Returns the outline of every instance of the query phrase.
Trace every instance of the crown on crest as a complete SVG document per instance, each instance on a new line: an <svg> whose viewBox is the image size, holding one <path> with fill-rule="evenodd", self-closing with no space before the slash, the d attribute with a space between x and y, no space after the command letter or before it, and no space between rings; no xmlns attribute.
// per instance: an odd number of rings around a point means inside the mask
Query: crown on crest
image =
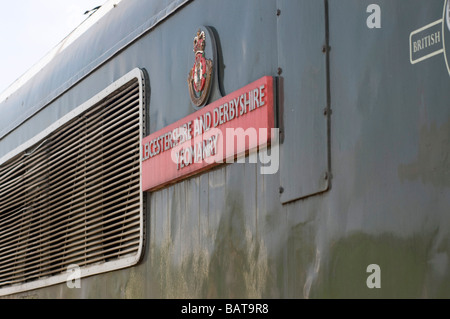
<svg viewBox="0 0 450 319"><path fill-rule="evenodd" d="M203 53L203 52L205 49L205 41L206 35L205 37L205 32L199 29L195 38L194 39L193 46L194 44L194 50L192 50L196 53Z"/></svg>

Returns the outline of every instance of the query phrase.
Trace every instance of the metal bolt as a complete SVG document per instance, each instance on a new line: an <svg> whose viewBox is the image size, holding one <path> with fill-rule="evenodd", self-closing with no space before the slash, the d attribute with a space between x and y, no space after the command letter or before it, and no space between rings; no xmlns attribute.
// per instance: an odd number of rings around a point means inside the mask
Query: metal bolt
<svg viewBox="0 0 450 319"><path fill-rule="evenodd" d="M324 108L323 112L324 116L327 116L329 113L331 115L332 114L332 110L328 108Z"/></svg>
<svg viewBox="0 0 450 319"><path fill-rule="evenodd" d="M324 180L328 180L329 176L328 172L325 172L324 175Z"/></svg>
<svg viewBox="0 0 450 319"><path fill-rule="evenodd" d="M276 14L278 16L280 16L281 12L281 10L279 9L277 9Z"/></svg>
<svg viewBox="0 0 450 319"><path fill-rule="evenodd" d="M326 53L327 51L327 47L328 46L324 45L322 47L322 53Z"/></svg>
<svg viewBox="0 0 450 319"><path fill-rule="evenodd" d="M282 187L279 188L279 192L281 195L284 191L284 188Z"/></svg>
<svg viewBox="0 0 450 319"><path fill-rule="evenodd" d="M278 75L281 75L282 73L282 68L280 67L278 67L277 72Z"/></svg>

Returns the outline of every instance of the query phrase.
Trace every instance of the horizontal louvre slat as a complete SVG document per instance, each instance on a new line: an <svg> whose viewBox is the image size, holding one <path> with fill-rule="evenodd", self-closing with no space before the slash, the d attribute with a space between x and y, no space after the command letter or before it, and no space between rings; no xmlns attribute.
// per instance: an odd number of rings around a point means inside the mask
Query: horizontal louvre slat
<svg viewBox="0 0 450 319"><path fill-rule="evenodd" d="M117 256L117 253L114 253L105 255L105 252L109 252L113 250L122 249L126 247L132 246L134 247L129 248L125 250L121 250L121 255L138 250L133 246L137 246L140 241L134 241L136 242L129 243L122 246L106 249L102 252L102 256L99 258L97 256L101 253L92 254L81 258L75 258L68 261L68 263L64 263L58 264L52 267L53 268L58 267L57 272L62 273L66 271L68 265L78 262L78 266L84 266L88 264L84 261L88 258L91 264L95 263L101 260L109 259L109 258ZM32 272L36 275L30 277L27 273L26 280L33 278L37 278L45 276L52 275L56 272L54 268L52 271L47 271L47 269L43 269L45 270L40 270L38 276L36 273L38 272ZM23 280L10 280L4 283L14 284ZM93 257L97 257L98 258L93 258Z"/></svg>
<svg viewBox="0 0 450 319"><path fill-rule="evenodd" d="M70 206L72 208L77 207L76 203L79 203L76 199L83 200L83 198L79 198L79 193L75 193L69 197L66 195L62 195L56 199L52 199L52 195L49 195L45 200L47 204L55 204L47 207L50 211L44 214L41 214L41 217L51 216L51 213L58 209L59 210L66 206ZM114 172L111 172L103 176L104 180L107 185L112 186L116 184L121 184L122 180L117 181L111 184L107 184L110 181L114 180L118 177L128 174L132 173L133 171L137 172L129 177L135 177L139 172L139 167L136 167L136 164L129 164L124 168L131 168L129 170L119 175ZM91 196L102 192L102 189L93 190L98 187L92 186L96 181L95 180L88 183L85 180L83 189L81 190L89 192ZM66 200L75 199L75 202L67 203L61 207L60 203L64 196ZM0 233L0 239L10 233L4 234ZM55 207L54 211L49 209ZM79 184L75 186L80 186L81 183L77 183ZM134 166L134 170L131 169ZM138 160L138 157L135 158Z"/></svg>
<svg viewBox="0 0 450 319"><path fill-rule="evenodd" d="M64 224L63 227L53 229L51 227L51 231L45 232L33 237L34 240L32 245L36 245L42 242L44 246L53 243L48 239L55 236L56 231L70 227L71 233L64 237L58 238L58 240L63 239L70 236L74 234L74 231L82 227L86 227L88 224L83 224L76 226L78 224L84 221L87 217L80 219L81 216L75 216L69 220L76 220L76 222L69 224ZM2 248L2 255L18 249L22 249L28 245L27 243L23 244L19 241L16 241L15 244L11 244L10 246L6 246ZM107 212L111 212L111 209L106 209L108 210L100 211L100 214ZM90 218L95 217L99 214L90 214L89 216ZM133 208L133 206L131 205L126 208ZM122 204L115 206L115 208L119 208L116 206L122 206ZM126 202L127 206L131 201ZM116 215L116 212L111 213ZM64 234L63 232L58 234ZM34 251L35 247L32 248ZM139 205L135 204L134 206ZM17 246L22 245L24 246ZM24 251L27 252L27 250Z"/></svg>
<svg viewBox="0 0 450 319"><path fill-rule="evenodd" d="M96 138L108 139L107 138L115 135L118 131L122 131L124 128L124 126L120 124L128 123L129 124L135 123L138 121L138 117L133 113L124 119L122 116L115 118L113 124L109 122L105 123L96 130L95 131L91 131L87 134L82 136L84 140L80 144L80 136L78 135L73 136L71 140L67 141L71 143L65 143L65 148L54 154L49 158L49 164L58 163L62 159L66 160L67 152L74 148L74 146L78 144L78 147L84 147L85 149L93 146L94 143L97 142ZM111 128L116 128L116 131L109 132L108 134L102 135L106 127ZM84 146L85 141L91 141L91 142ZM129 121L134 118L134 122ZM91 125L88 129L92 129ZM133 110L128 111L132 112Z"/></svg>
<svg viewBox="0 0 450 319"><path fill-rule="evenodd" d="M124 238L121 234L117 234L114 238L114 242L109 243L102 243L102 240L97 240L91 245L80 248L79 246L67 251L64 255L57 258L48 257L40 259L36 262L34 266L30 266L26 268L3 274L0 274L0 280L6 279L10 280L13 279L22 278L24 271L27 275L36 274L42 275L43 271L53 268L57 265L62 265L66 264L66 268L70 259L71 264L76 256L78 259L86 259L87 254L93 251L98 250L97 256L105 253L104 248L113 246L117 248L117 245L123 242L128 242L131 240L136 239L140 236L137 231L139 223L135 223L134 227L129 227L132 229L126 233L133 235ZM101 245L101 249L97 246Z"/></svg>
<svg viewBox="0 0 450 319"><path fill-rule="evenodd" d="M123 137L118 140L123 143L119 145L115 145L118 141L110 146L116 146L116 150L124 147L124 145L129 145L131 136L135 135L134 130L139 130L139 124L137 120L132 122L133 126L125 128L119 128L112 133L131 133ZM42 167L38 167L27 173L23 178L31 177L35 179L39 177L48 170L56 169L61 163L53 161L45 164L51 166L45 166L45 171L42 170ZM15 201L10 201L9 205L16 203L19 198ZM0 209L6 208L5 205L0 205ZM91 159L92 155L90 155L85 158L87 159ZM27 191L32 186L28 186ZM94 142L90 143L94 145ZM33 176L32 174L36 174ZM17 186L13 185L11 186ZM40 169L40 174L39 172ZM17 180L16 183L17 185Z"/></svg>
<svg viewBox="0 0 450 319"><path fill-rule="evenodd" d="M77 251L77 254L85 254L84 249L95 244L90 242L86 244L82 242L74 242L73 245L78 244L77 246L82 246L83 249L74 249L71 251ZM52 263L58 260L68 259L63 256L69 252L65 251L63 253L57 254L53 254L45 259L51 259ZM122 232L126 229L133 226L137 226L140 222L135 222L127 227L123 227L117 231L117 229L109 232L109 233ZM82 236L75 237L75 240L78 239L93 235L99 232L98 230ZM118 225L110 225L101 230L103 231L108 230L113 227ZM33 268L29 267L12 273L26 271ZM31 257L28 261L27 265L32 265L33 263ZM45 263L39 263L39 267L45 266ZM5 272L0 270L0 278L3 277L2 272ZM104 234L101 234L101 236L108 236L108 232ZM65 258L55 258L61 255ZM133 219L138 219L138 216L134 216ZM136 210L132 212L136 215ZM96 237L90 237L91 240ZM99 242L104 245L102 241ZM130 215L131 213L127 214ZM41 256L36 256L39 257Z"/></svg>
<svg viewBox="0 0 450 319"><path fill-rule="evenodd" d="M65 273L70 264L86 267L114 261L138 252L141 239L142 207L140 189L140 103L139 82L134 79L80 114L17 156L0 166L0 289Z"/></svg>
<svg viewBox="0 0 450 319"><path fill-rule="evenodd" d="M110 106L110 111L113 110L117 110L117 108L121 107L125 104L123 103L129 102L131 98L132 99L136 100L138 98L138 94L132 91L127 93L127 95L121 99L120 98L121 103L116 102L116 103ZM83 124L75 121L74 122L78 124L75 128L79 128L79 126ZM137 106L138 104L135 100L133 105L130 106ZM66 144L71 141L66 139L64 145ZM3 178L0 174L0 184ZM130 110L125 114L129 114L132 110ZM36 156L33 158L38 159L40 157ZM122 101L125 97L129 99ZM115 114L111 113L110 117L111 117ZM91 122L90 128L92 128L92 124ZM130 96L131 93L135 95ZM42 153L40 149L38 151ZM26 162L24 163L28 164L30 163ZM60 150L59 152L55 152L57 153L61 152ZM36 148L40 148L39 146ZM23 163L18 163L21 164Z"/></svg>

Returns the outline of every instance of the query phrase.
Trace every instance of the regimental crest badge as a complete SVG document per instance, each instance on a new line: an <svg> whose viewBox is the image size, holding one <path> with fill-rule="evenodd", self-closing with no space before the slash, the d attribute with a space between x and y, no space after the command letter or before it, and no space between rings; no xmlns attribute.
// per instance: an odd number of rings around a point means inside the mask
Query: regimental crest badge
<svg viewBox="0 0 450 319"><path fill-rule="evenodd" d="M207 39L205 32L199 28L193 42L193 49L195 56L194 64L189 73L188 80L189 92L192 103L197 107L200 107L205 105L210 94L212 84L213 70L213 61L206 58L205 53Z"/></svg>

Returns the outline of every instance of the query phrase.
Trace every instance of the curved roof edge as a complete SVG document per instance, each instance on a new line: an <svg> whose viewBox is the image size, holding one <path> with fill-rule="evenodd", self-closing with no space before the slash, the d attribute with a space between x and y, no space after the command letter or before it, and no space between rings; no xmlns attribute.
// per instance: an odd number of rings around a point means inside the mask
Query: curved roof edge
<svg viewBox="0 0 450 319"><path fill-rule="evenodd" d="M59 43L40 60L22 75L3 91L0 94L0 103L7 99L10 95L16 91L35 75L43 69L55 56L63 51L101 18L123 0L109 0L100 7L100 8L93 13L71 32Z"/></svg>
<svg viewBox="0 0 450 319"><path fill-rule="evenodd" d="M153 28L191 0L169 0L151 1L129 0L109 0L93 14L82 23L41 60L3 92L0 96L0 128L0 140L32 116L61 95L142 35Z"/></svg>

